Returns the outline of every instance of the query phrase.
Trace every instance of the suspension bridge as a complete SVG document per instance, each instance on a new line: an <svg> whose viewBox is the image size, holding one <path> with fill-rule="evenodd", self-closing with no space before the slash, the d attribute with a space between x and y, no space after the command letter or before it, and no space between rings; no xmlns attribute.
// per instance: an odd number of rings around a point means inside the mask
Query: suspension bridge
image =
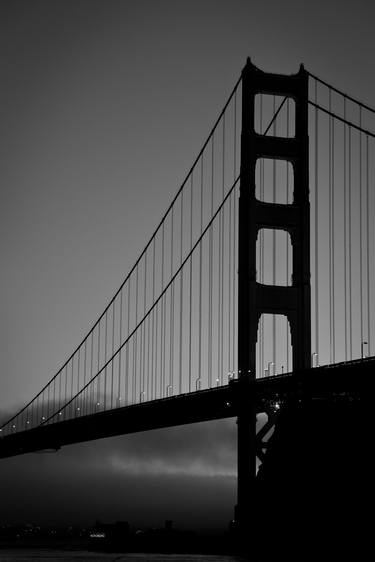
<svg viewBox="0 0 375 562"><path fill-rule="evenodd" d="M248 60L228 99L179 190L125 280L78 346L35 397L0 427L0 454L2 458L39 450L59 448L72 443L180 424L237 416L238 423L238 521L249 521L249 506L254 496L259 465L266 464L268 440L286 403L301 399L328 400L346 397L355 402L365 390L374 367L375 299L374 285L375 259L375 110L324 81L301 66L298 73L289 77L260 71ZM261 432L256 433L256 414L264 411L269 419Z"/></svg>

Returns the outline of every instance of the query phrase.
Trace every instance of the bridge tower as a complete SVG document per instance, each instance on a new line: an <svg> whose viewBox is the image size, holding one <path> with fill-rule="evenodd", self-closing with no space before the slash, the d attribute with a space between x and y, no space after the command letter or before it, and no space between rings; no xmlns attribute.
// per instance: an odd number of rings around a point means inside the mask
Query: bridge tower
<svg viewBox="0 0 375 562"><path fill-rule="evenodd" d="M236 519L241 527L248 532L256 514L255 497L256 459L256 430L255 395L250 390L251 383L256 377L256 348L259 318L265 313L285 315L289 321L292 349L293 371L311 367L310 273L310 218L308 172L308 75L302 64L298 73L290 76L266 73L257 69L248 58L242 73L242 105L241 168L239 210L239 234L238 355L239 383L242 387L238 418L238 502L236 510ZM256 269L256 245L259 232L263 228L288 231L292 246L292 286L265 285L257 282ZM255 132L255 99L257 94L277 95L291 98L295 105L295 136L288 138L262 135ZM256 163L259 158L283 160L291 162L293 170L293 199L290 205L261 202L256 197Z"/></svg>

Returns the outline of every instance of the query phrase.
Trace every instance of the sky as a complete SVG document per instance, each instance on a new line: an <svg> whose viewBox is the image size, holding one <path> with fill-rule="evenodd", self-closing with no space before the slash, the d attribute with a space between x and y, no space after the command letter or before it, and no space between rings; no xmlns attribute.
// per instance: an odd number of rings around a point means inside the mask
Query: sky
<svg viewBox="0 0 375 562"><path fill-rule="evenodd" d="M290 74L297 71L301 62L313 73L372 106L375 102L375 77L373 69L375 7L373 1L312 1L190 0L122 0L2 0L0 7L0 252L2 267L0 291L0 417L4 417L28 401L52 376L95 321L139 255L184 178L249 56L262 70ZM227 526L236 500L236 425L233 419L70 446L53 455L37 454L0 461L0 522L27 520L92 522L99 517L106 520L125 519L138 524L161 524L168 518L183 526Z"/></svg>

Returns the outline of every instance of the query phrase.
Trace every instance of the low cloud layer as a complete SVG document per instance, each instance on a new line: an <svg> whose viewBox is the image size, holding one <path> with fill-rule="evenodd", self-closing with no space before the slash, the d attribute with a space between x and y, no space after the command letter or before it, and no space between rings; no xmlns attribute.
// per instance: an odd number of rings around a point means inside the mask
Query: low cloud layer
<svg viewBox="0 0 375 562"><path fill-rule="evenodd" d="M231 419L153 431L69 446L54 454L42 453L26 455L0 461L0 492L1 496L0 523L32 521L47 524L71 523L85 525L93 524L96 519L108 521L125 520L136 526L159 526L166 518L175 520L177 526L194 528L215 527L225 527L232 516L236 493L236 421Z"/></svg>

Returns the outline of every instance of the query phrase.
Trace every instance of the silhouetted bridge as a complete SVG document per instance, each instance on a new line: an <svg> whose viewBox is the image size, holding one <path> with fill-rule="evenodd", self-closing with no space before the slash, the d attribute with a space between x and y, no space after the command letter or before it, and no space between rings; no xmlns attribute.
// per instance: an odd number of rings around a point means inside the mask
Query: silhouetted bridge
<svg viewBox="0 0 375 562"><path fill-rule="evenodd" d="M310 412L305 435L329 411L344 422L354 416L353 404L358 405L369 392L375 363L373 354L375 245L375 169L374 165L375 111L302 68L296 75L286 76L261 72L249 60L185 180L133 268L88 334L45 387L0 429L0 458L39 450L56 449L72 443L177 425L236 416L238 425L238 504L235 517L241 528L255 527L255 512L264 501L258 497L266 473L279 462L267 449L277 450L277 439L289 450L285 430L290 412ZM256 415L267 413L267 422L257 435ZM305 461L300 470L314 479ZM319 411L319 403L330 404L329 409ZM351 502L347 510L359 508Z"/></svg>

